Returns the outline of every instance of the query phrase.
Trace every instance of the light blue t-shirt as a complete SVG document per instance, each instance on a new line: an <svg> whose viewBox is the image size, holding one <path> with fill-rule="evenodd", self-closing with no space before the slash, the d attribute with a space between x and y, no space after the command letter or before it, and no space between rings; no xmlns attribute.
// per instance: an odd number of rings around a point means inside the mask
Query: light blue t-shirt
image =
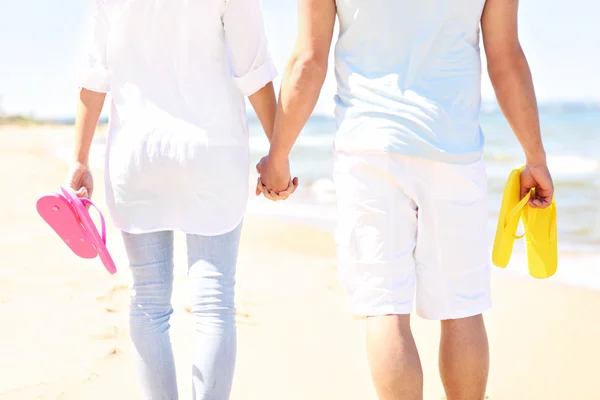
<svg viewBox="0 0 600 400"><path fill-rule="evenodd" d="M479 26L485 0L336 0L340 31L335 51L335 70L338 88L335 99L338 130L336 137L336 149L342 151L383 151L451 163L469 163L477 161L482 155L484 141L478 120L481 98L481 66L479 46Z"/></svg>

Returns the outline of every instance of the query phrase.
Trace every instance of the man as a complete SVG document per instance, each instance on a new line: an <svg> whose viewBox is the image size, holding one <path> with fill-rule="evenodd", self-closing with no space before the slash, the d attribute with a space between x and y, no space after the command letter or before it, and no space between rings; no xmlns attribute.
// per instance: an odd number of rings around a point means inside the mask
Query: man
<svg viewBox="0 0 600 400"><path fill-rule="evenodd" d="M409 324L415 293L417 313L423 317L441 321L440 372L448 400L484 399L489 367L488 343L482 313L491 307L488 241L484 233L487 229L486 177L482 157L484 139L478 121L480 102L480 74L479 31L480 25L491 79L501 108L525 151L526 165L521 177L522 193L535 186L537 195L529 202L532 207L547 207L552 202L553 186L541 140L536 101L530 71L517 36L518 0L375 0L299 0L299 32L294 53L285 71L270 152L257 166L261 175L258 188L272 197L290 186L288 154L317 101L325 76L336 15L339 19L340 35L336 45L335 66L338 87L336 101L335 175L339 215L336 237L339 248L340 271L352 312L367 318L367 350L374 385L381 400L410 400L423 398L423 381L420 361Z"/></svg>

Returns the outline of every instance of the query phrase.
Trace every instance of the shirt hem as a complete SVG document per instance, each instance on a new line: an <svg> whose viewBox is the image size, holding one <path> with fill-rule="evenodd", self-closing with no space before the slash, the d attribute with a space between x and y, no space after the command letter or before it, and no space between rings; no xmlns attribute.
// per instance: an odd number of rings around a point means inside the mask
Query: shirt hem
<svg viewBox="0 0 600 400"><path fill-rule="evenodd" d="M217 236L229 233L236 229L243 221L245 215L245 211L240 217L235 220L236 222L222 229L216 230L202 230L188 229L184 227L175 225L169 226L168 224L161 227L151 228L138 228L119 224L115 222L114 223L117 229L130 234L137 234L152 233L166 231L174 231L181 232L185 234L189 234L205 236Z"/></svg>

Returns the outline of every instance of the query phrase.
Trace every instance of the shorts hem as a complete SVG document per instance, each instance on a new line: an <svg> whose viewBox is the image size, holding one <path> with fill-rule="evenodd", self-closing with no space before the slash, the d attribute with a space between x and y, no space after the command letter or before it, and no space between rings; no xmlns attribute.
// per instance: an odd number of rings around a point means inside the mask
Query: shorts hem
<svg viewBox="0 0 600 400"><path fill-rule="evenodd" d="M349 313L355 317L360 318L376 317L390 315L408 315L413 313L413 305L409 306L389 306L367 307L349 307Z"/></svg>
<svg viewBox="0 0 600 400"><path fill-rule="evenodd" d="M449 320L462 319L475 316L483 313L490 310L492 307L491 300L481 304L476 307L473 307L468 310L460 310L442 313L431 313L417 310L417 315L422 318L428 320L439 320L437 321Z"/></svg>

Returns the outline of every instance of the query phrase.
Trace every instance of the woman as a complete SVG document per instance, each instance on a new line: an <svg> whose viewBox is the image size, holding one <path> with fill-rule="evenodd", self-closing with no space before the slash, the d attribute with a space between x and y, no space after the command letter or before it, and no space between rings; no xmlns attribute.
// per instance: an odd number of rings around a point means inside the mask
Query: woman
<svg viewBox="0 0 600 400"><path fill-rule="evenodd" d="M95 0L93 39L81 76L75 139L75 160L68 177L69 184L80 196L91 197L94 183L88 165L90 145L107 93L112 95L105 164L105 182L108 208L116 226L122 231L133 277L131 296L130 325L144 396L148 399L176 399L178 395L174 360L169 337L173 275L173 231L186 232L189 269L193 290L192 310L196 323L196 349L193 356L193 393L197 399L228 399L231 390L236 352L234 293L236 263L242 220L248 195L249 151L244 95L248 97L268 137L272 132L276 103L272 81L276 75L265 37L259 0L159 0L155 1Z"/></svg>

